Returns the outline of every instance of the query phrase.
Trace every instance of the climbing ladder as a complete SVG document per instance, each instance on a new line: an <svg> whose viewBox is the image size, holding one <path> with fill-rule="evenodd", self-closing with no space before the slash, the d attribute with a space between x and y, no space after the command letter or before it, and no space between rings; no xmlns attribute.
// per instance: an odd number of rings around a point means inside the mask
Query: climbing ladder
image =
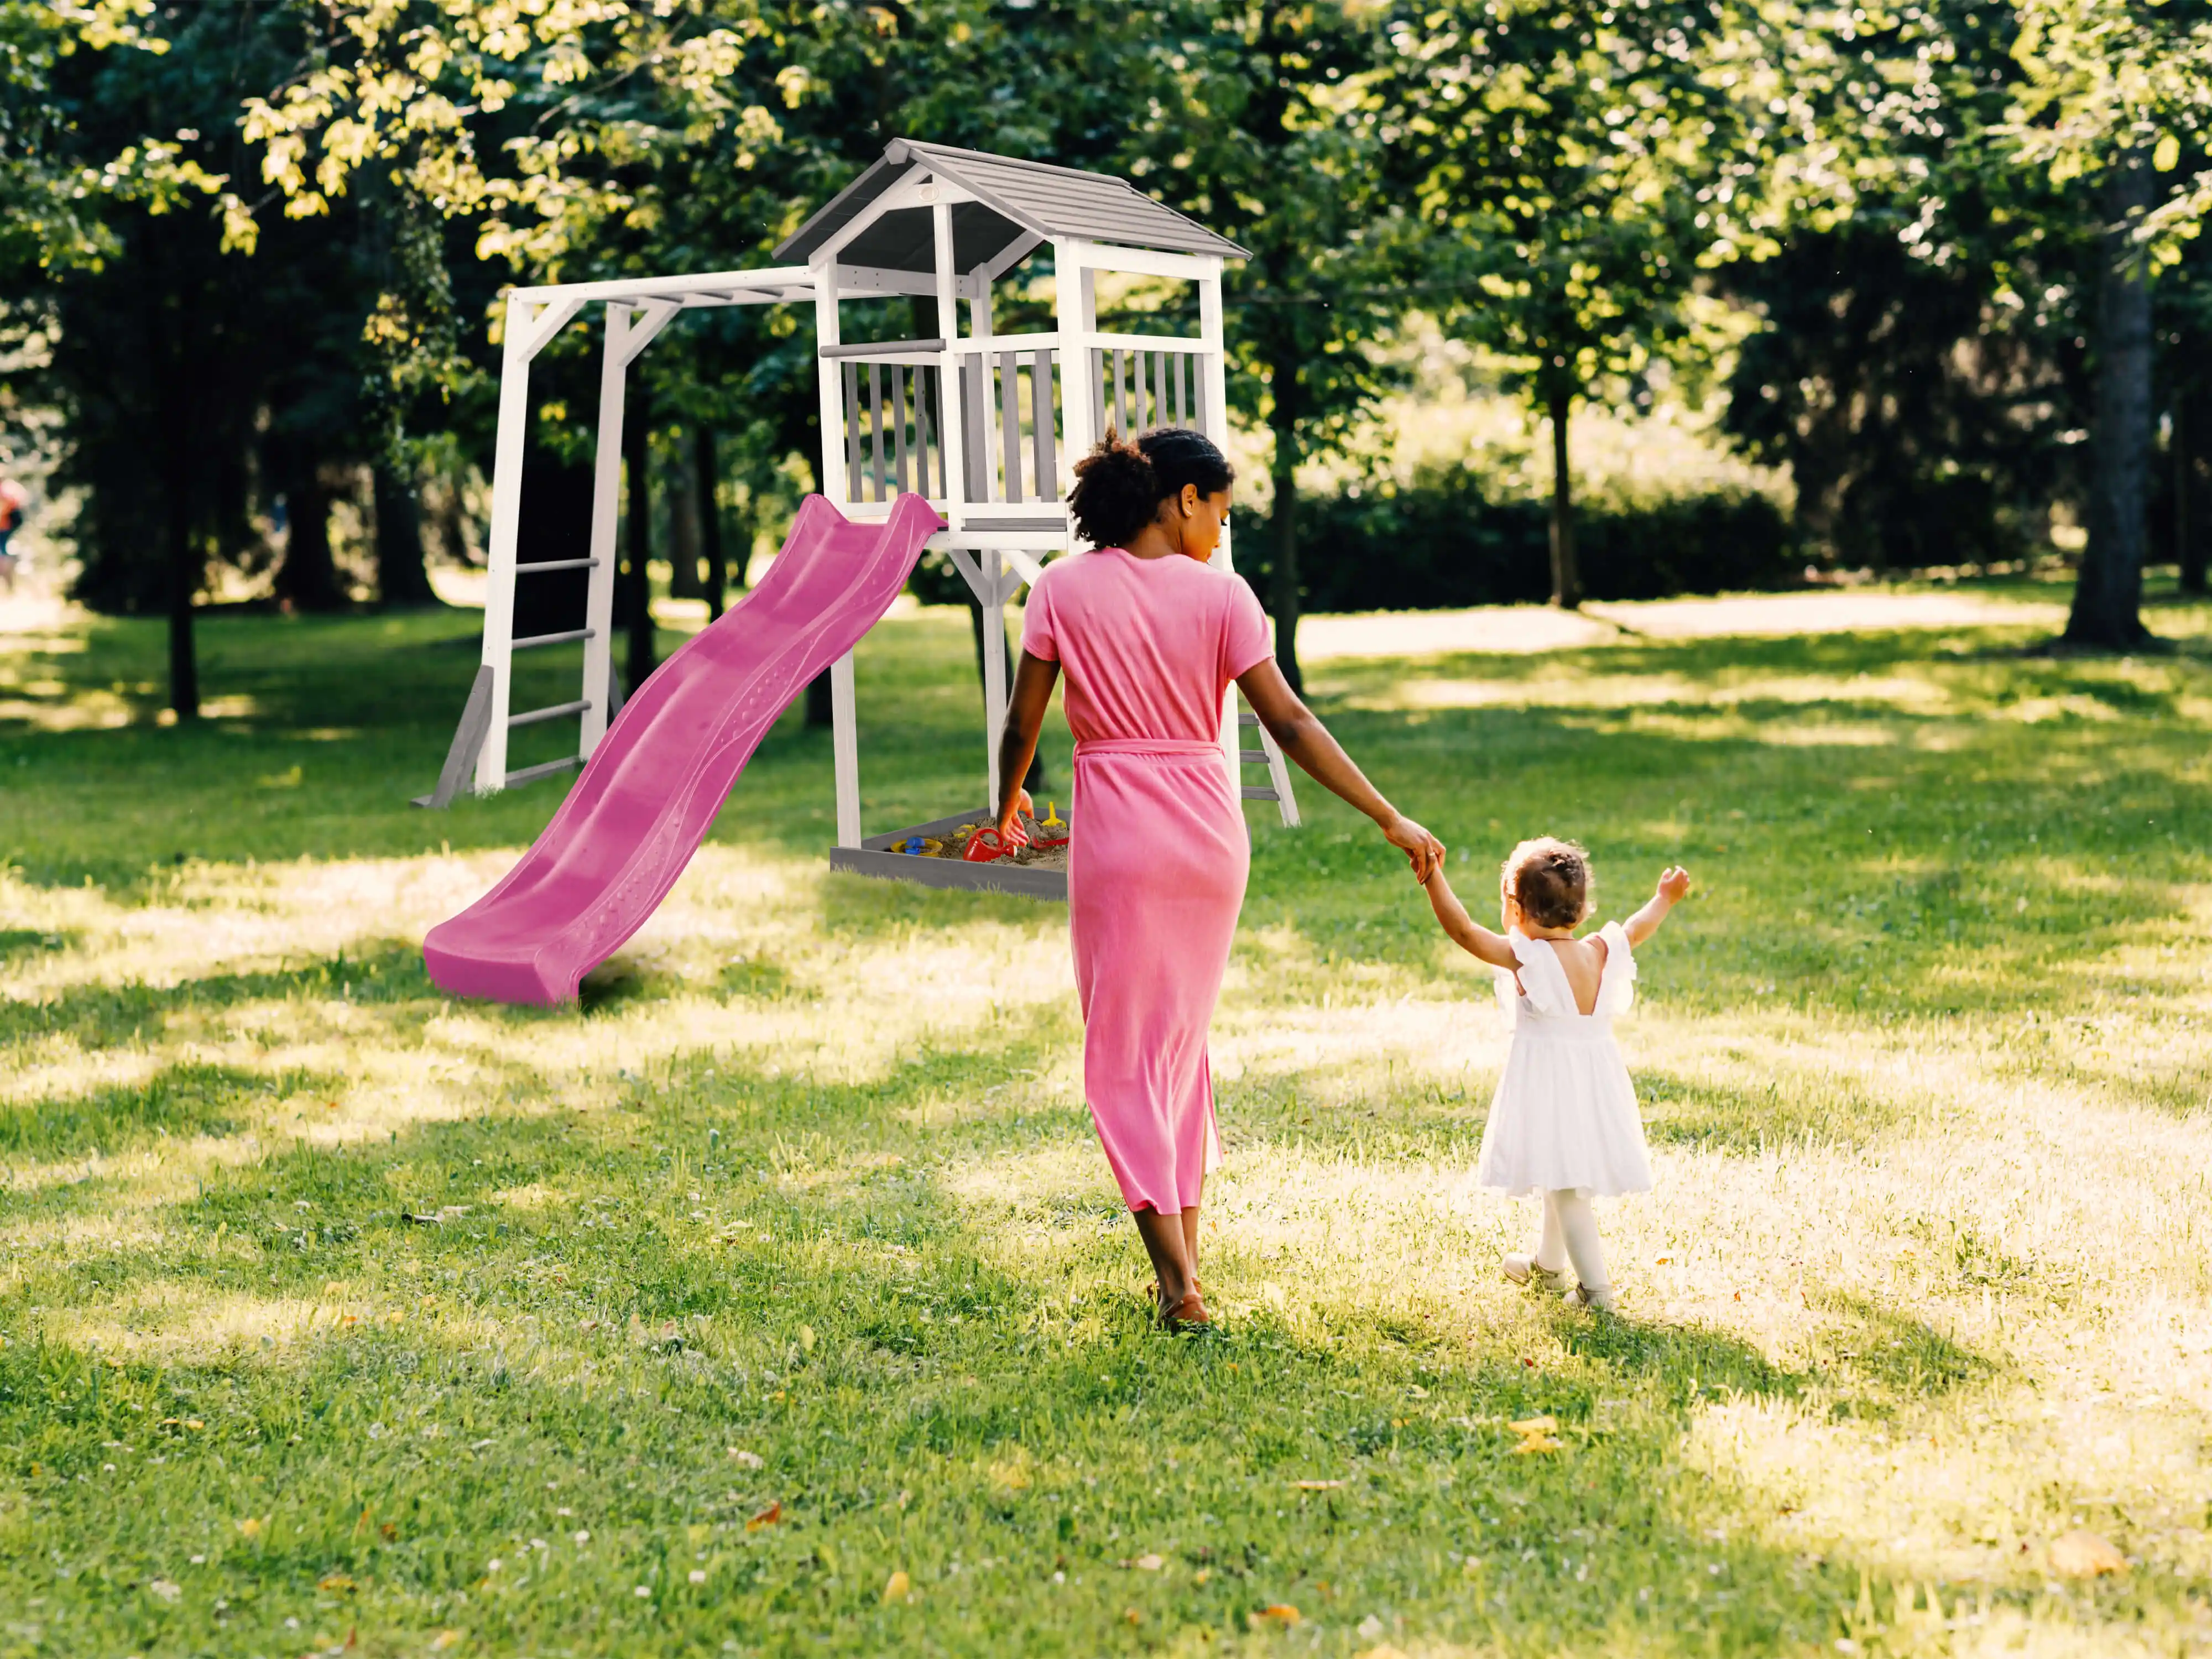
<svg viewBox="0 0 2212 1659"><path fill-rule="evenodd" d="M1270 781L1265 786L1243 785L1240 792L1243 799L1277 802L1283 825L1287 828L1297 828L1300 821L1285 760L1278 744L1252 712L1241 710L1237 716L1240 732L1239 760L1242 767L1265 765ZM1255 749L1242 746L1242 733L1247 730L1256 732L1261 747Z"/></svg>

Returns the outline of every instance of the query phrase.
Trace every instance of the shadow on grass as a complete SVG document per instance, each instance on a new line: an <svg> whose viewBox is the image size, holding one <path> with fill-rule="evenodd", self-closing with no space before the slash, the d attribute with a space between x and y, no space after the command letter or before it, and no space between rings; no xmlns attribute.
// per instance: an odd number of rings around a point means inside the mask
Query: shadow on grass
<svg viewBox="0 0 2212 1659"><path fill-rule="evenodd" d="M446 997L426 975L418 942L371 939L329 958L296 967L210 975L162 988L133 981L121 984L88 983L68 987L46 1001L0 1000L0 1043L60 1036L83 1049L98 1050L158 1038L173 1016L201 1011L216 1011L252 1002L311 997L388 1005Z"/></svg>
<svg viewBox="0 0 2212 1659"><path fill-rule="evenodd" d="M295 1094L333 1089L337 1079L302 1069L269 1074L223 1065L187 1063L166 1066L143 1084L109 1086L82 1096L45 1099L29 1105L0 1106L0 1157L42 1160L123 1152L162 1138L230 1134L261 1121L273 1103Z"/></svg>
<svg viewBox="0 0 2212 1659"><path fill-rule="evenodd" d="M899 1109L1031 1055L928 1057L921 1074L837 1085L686 1055L615 1110L415 1124L388 1139L333 1151L301 1146L213 1174L204 1195L164 1207L161 1247L102 1252L96 1277L19 1252L19 1301L177 1300L175 1334L189 1336L205 1303L329 1307L322 1323L119 1364L32 1334L0 1350L0 1437L20 1449L21 1560L98 1534L109 1578L138 1583L170 1571L169 1547L207 1554L162 1613L173 1646L270 1647L333 1599L371 1651L453 1626L488 1649L711 1650L728 1635L769 1650L1102 1653L1247 1640L1251 1617L1285 1604L1332 1638L1381 1610L1410 1644L1459 1642L1523 1652L1765 1653L1831 1642L1857 1569L1766 1542L1759 1502L1680 1455L1698 1412L1721 1398L1796 1399L1825 1379L1778 1366L1729 1333L1547 1313L1447 1341L1418 1325L1317 1306L1327 1329L1262 1309L1202 1340L1160 1337L1127 1286L1141 1263L1119 1208L1070 1196L1047 1207L1099 1224L1085 1238L1009 1251L1003 1217L953 1196ZM1869 1413L1990 1376L1990 1364L1876 1306L1844 1301L1838 1353ZM1006 1117L963 1140L969 1156L1088 1133L1066 1114ZM93 1638L126 1633L128 1598L40 1578ZM1528 1457L1507 1423L1540 1414L1559 1420L1561 1449ZM116 1529L116 1505L161 1517L158 1530ZM911 1603L883 1595L892 1567L910 1576Z"/></svg>

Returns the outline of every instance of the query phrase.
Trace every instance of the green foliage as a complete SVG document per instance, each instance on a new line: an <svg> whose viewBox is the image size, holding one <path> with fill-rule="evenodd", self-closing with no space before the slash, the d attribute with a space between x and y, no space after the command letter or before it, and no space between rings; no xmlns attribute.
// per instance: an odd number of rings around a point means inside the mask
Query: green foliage
<svg viewBox="0 0 2212 1659"><path fill-rule="evenodd" d="M1731 21L1718 0L1688 0L1601 9L1486 1L1480 4L1423 6L1393 17L1382 100L1393 165L1431 233L1437 279L1452 292L1442 313L1454 330L1507 358L1534 409L1559 412L1601 384L1625 386L1635 403L1650 404L1644 382L1655 357L1686 339L1693 322L1684 305L1698 267L1729 262L1759 240L1753 222L1767 129L1741 120L1734 75L1723 75Z"/></svg>

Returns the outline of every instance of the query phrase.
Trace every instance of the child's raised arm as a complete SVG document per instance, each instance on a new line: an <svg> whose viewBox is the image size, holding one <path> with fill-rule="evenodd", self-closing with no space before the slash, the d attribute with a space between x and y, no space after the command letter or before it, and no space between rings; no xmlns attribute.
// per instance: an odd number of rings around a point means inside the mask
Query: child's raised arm
<svg viewBox="0 0 2212 1659"><path fill-rule="evenodd" d="M1510 942L1503 936L1474 921L1450 887L1440 860L1424 884L1437 916L1447 934L1460 946L1491 965L1510 969L1518 965Z"/></svg>
<svg viewBox="0 0 2212 1659"><path fill-rule="evenodd" d="M1632 947L1639 947L1655 933L1673 907L1691 890L1692 881L1686 870L1680 866L1669 866L1660 878L1652 898L1627 920L1624 928Z"/></svg>

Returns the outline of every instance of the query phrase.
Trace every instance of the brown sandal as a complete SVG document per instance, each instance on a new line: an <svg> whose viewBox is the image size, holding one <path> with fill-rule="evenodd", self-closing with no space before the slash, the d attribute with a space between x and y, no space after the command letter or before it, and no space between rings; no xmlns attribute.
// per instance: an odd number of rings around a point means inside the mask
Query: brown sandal
<svg viewBox="0 0 2212 1659"><path fill-rule="evenodd" d="M1213 1325L1211 1316L1205 1307L1198 1286L1194 1283L1193 1288L1170 1310L1163 1310L1159 1316L1163 1328L1170 1332L1208 1329Z"/></svg>

